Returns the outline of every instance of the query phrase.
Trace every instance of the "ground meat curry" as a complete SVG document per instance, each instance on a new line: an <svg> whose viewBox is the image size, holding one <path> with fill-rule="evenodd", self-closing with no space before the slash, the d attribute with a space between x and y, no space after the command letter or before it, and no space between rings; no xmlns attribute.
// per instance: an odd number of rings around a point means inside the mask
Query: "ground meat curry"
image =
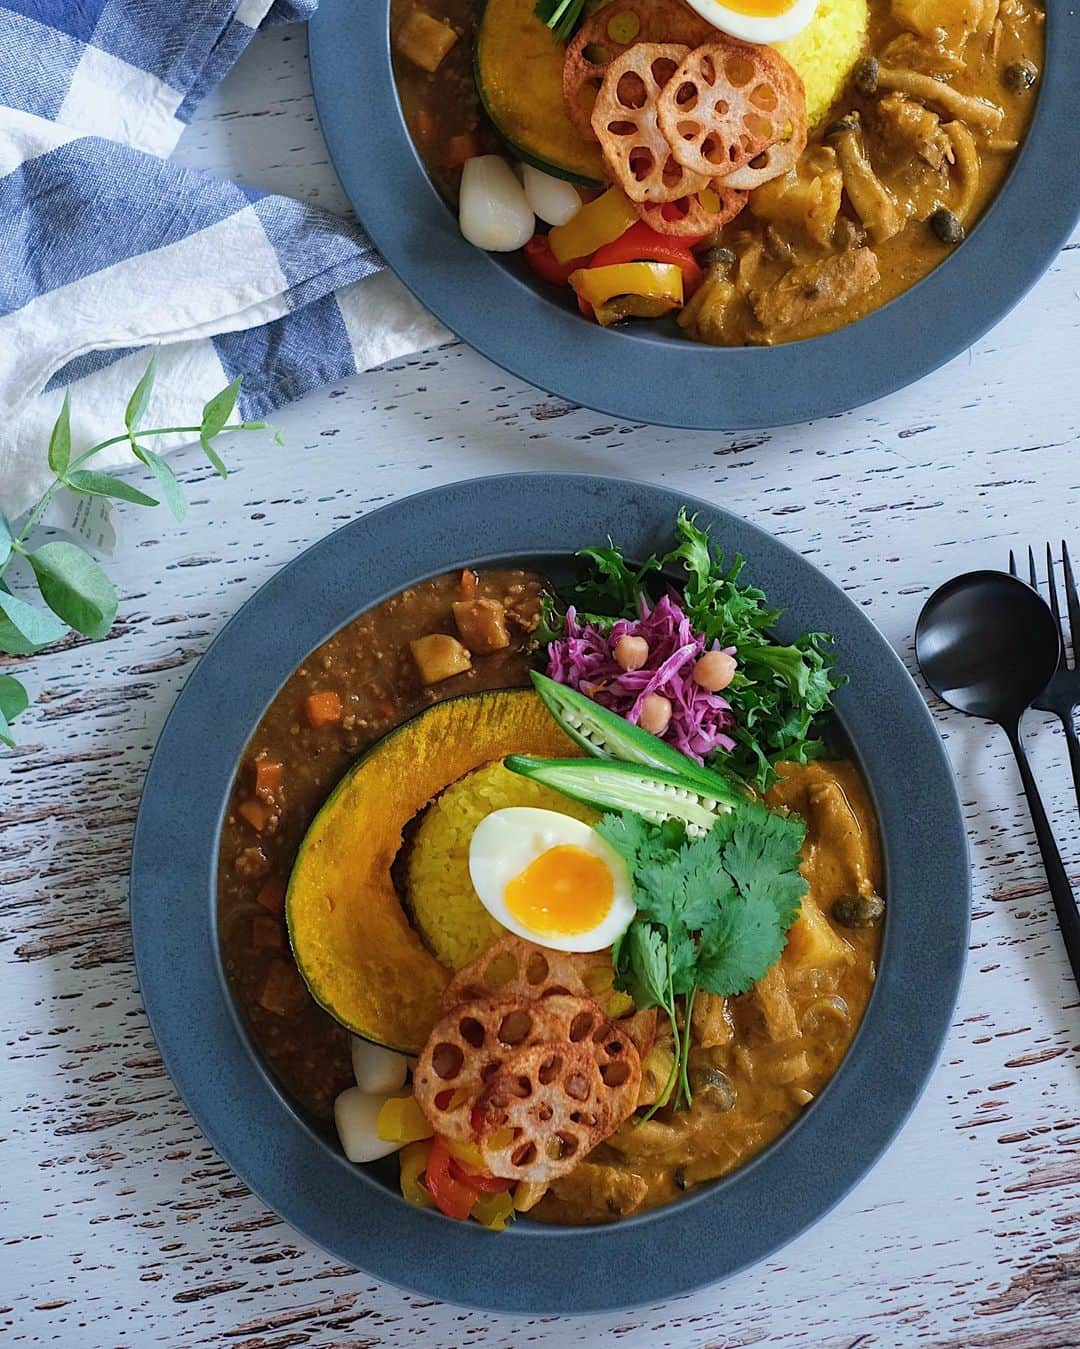
<svg viewBox="0 0 1080 1349"><path fill-rule="evenodd" d="M558 225L546 234L543 219L524 247L525 260L547 286L570 286L583 313L604 324L670 314L688 337L712 345L774 344L813 337L855 321L905 291L950 256L1001 189L1032 118L1043 62L1044 10L1036 0L821 0L813 42L778 44L806 84L807 100L834 65L838 74L827 111L811 106L808 133L796 163L747 192L724 191L724 176L691 198L625 201L621 229L577 230L583 255L564 267ZM588 213L600 187L633 193L633 173L625 183L598 156L590 121L563 107L557 94L564 55L533 13L533 0L392 0L391 17L395 71L406 123L435 184L456 202L464 166L473 158L501 154L578 182ZM677 36L665 38L663 15L671 23L671 0L620 0L607 6L586 5L586 23L604 37L596 12L613 14L610 31L625 43L628 5L651 54L656 43L691 43L702 34L679 19ZM654 267L646 290L640 278L600 282L591 274L615 264L646 265ZM532 126L518 96L508 112L498 91L516 85L529 90L538 111ZM492 30L483 61L474 60L485 28ZM832 25L843 26L843 52L834 51ZM681 226L687 202L701 229ZM642 223L665 237L660 245L640 233ZM623 111L628 119L645 96L641 92ZM603 60L595 44L585 52L594 63ZM483 245L511 250L521 242Z"/></svg>
<svg viewBox="0 0 1080 1349"><path fill-rule="evenodd" d="M285 889L308 824L358 754L423 709L462 693L526 686L543 580L528 572L494 569L443 576L415 585L353 621L307 658L266 710L238 770L221 838L218 901L220 941L227 978L255 1046L298 1109L319 1126L328 1127L336 1097L351 1085L350 1036L312 997L291 956L283 914ZM777 1138L825 1086L851 1044L873 988L884 906L877 828L867 790L850 761L784 765L767 804L800 815L808 826L801 864L809 889L781 960L747 995L735 998L697 997L691 1019L689 1067L695 1095L689 1110L660 1109L646 1121L635 1115L552 1186L521 1186L517 1207L554 1224L606 1222L671 1199L738 1166ZM657 1102L672 1063L671 1033L658 1026L653 1013L643 1042L638 1108ZM391 875L402 888L417 819L406 831ZM402 1190L425 1199L402 1154Z"/></svg>

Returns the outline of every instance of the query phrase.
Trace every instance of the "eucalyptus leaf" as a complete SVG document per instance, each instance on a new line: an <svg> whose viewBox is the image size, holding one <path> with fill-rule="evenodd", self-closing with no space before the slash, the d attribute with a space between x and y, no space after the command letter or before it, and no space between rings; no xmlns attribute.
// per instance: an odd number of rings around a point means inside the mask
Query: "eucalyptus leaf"
<svg viewBox="0 0 1080 1349"><path fill-rule="evenodd" d="M176 520L181 523L185 518L187 511L187 501L183 490L173 470L162 457L144 446L136 445L135 450L136 456L153 472L166 504Z"/></svg>
<svg viewBox="0 0 1080 1349"><path fill-rule="evenodd" d="M97 562L81 548L69 542L58 541L49 543L27 555L43 597L53 612L85 636L98 639L107 633L115 617L118 605L115 589Z"/></svg>
<svg viewBox="0 0 1080 1349"><path fill-rule="evenodd" d="M13 537L10 525L5 515L0 510L0 568L6 564L11 554L12 539Z"/></svg>
<svg viewBox="0 0 1080 1349"><path fill-rule="evenodd" d="M152 357L143 375L139 381L128 402L125 412L125 425L129 433L133 434L144 416L153 388L156 370L156 357Z"/></svg>
<svg viewBox="0 0 1080 1349"><path fill-rule="evenodd" d="M159 505L158 500L142 492L122 479L106 473L89 470L75 470L66 476L64 480L67 486L80 494L99 497L113 498L135 504L150 507Z"/></svg>
<svg viewBox="0 0 1080 1349"><path fill-rule="evenodd" d="M0 609L29 650L13 652L8 654L28 654L61 638L67 631L67 624L60 621L54 614L29 603L5 590L0 590ZM0 626L0 642L3 637L3 630Z"/></svg>
<svg viewBox="0 0 1080 1349"><path fill-rule="evenodd" d="M200 444L209 463L223 479L228 477L228 470L226 465L214 448L211 441L204 433L200 433Z"/></svg>
<svg viewBox="0 0 1080 1349"><path fill-rule="evenodd" d="M66 471L70 460L71 445L70 424L70 393L65 392L61 410L51 432L48 454L48 466L56 476L62 477Z"/></svg>
<svg viewBox="0 0 1080 1349"><path fill-rule="evenodd" d="M0 652L12 655L29 655L34 654L40 649L39 645L29 641L23 635L0 608ZM11 591L7 584L0 577L0 597L10 595Z"/></svg>
<svg viewBox="0 0 1080 1349"><path fill-rule="evenodd" d="M203 408L201 431L201 439L212 440L226 424L235 407L242 380L242 377L238 377L208 401Z"/></svg>
<svg viewBox="0 0 1080 1349"><path fill-rule="evenodd" d="M15 743L10 733L10 722L26 710L29 704L29 697L23 685L13 676L0 675L0 740L12 747Z"/></svg>

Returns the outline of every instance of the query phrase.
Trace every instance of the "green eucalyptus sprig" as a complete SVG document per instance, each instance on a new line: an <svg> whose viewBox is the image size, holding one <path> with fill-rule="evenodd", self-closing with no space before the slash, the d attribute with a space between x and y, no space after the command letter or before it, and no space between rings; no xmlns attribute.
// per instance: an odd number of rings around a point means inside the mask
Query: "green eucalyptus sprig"
<svg viewBox="0 0 1080 1349"><path fill-rule="evenodd" d="M51 541L32 549L28 541L54 496L63 488L85 497L108 498L145 507L157 507L162 499L178 523L186 517L187 500L183 489L168 461L142 443L149 438L178 433L197 434L206 458L221 477L227 477L227 469L213 442L224 433L267 429L264 421L230 423L242 380L237 378L206 402L199 425L141 428L156 377L153 358L129 398L124 415L124 432L99 443L73 457L70 424L70 400L67 394L50 436L47 464L55 477L26 516L18 533L0 511L0 652L13 656L33 655L62 638L71 629L93 640L107 635L119 607L116 590L97 561L83 547L68 541ZM152 473L161 500L113 474L85 467L101 450L127 442L133 456ZM28 707L29 699L24 686L15 676L0 672L0 741L12 746L11 722ZM25 559L44 606L13 594L4 577L15 558Z"/></svg>

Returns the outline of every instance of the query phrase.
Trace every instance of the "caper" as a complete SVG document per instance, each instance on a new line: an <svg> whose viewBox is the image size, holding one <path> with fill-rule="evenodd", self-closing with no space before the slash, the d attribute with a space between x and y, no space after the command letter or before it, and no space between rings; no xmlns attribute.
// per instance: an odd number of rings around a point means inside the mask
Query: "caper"
<svg viewBox="0 0 1080 1349"><path fill-rule="evenodd" d="M1005 88L1014 94L1021 94L1031 89L1038 81L1040 72L1037 66L1031 61L1027 59L1021 59L1006 66L1002 73L1002 82Z"/></svg>
<svg viewBox="0 0 1080 1349"><path fill-rule="evenodd" d="M714 246L707 249L701 256L701 261L705 267L715 270L722 275L726 274L736 262L736 255L731 248L724 246Z"/></svg>
<svg viewBox="0 0 1080 1349"><path fill-rule="evenodd" d="M875 893L868 896L848 896L837 899L834 903L831 911L833 919L842 926L850 928L868 928L877 925L884 915L885 907L883 899Z"/></svg>
<svg viewBox="0 0 1080 1349"><path fill-rule="evenodd" d="M873 56L867 56L857 63L852 73L852 83L858 93L867 97L874 95L878 89L880 66L879 60Z"/></svg>
<svg viewBox="0 0 1080 1349"><path fill-rule="evenodd" d="M824 133L825 140L843 134L856 131L859 127L856 118L850 114L834 121L827 126Z"/></svg>
<svg viewBox="0 0 1080 1349"><path fill-rule="evenodd" d="M927 223L931 231L940 242L947 245L957 245L964 241L965 235L964 227L954 213L943 207L939 207L928 218Z"/></svg>
<svg viewBox="0 0 1080 1349"><path fill-rule="evenodd" d="M673 1182L676 1188L681 1191L685 1191L688 1187L688 1182L684 1166L678 1166L674 1169L673 1176Z"/></svg>
<svg viewBox="0 0 1080 1349"><path fill-rule="evenodd" d="M737 1093L731 1081L725 1073L718 1068L708 1067L693 1070L690 1075L691 1087L695 1102L699 1100L710 1108L722 1113L731 1110L735 1105Z"/></svg>

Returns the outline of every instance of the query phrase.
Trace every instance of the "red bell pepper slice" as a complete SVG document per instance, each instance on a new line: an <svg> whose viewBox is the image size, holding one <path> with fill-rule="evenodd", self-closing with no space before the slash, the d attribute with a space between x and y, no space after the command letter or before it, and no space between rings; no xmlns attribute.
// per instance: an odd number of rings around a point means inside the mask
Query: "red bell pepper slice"
<svg viewBox="0 0 1080 1349"><path fill-rule="evenodd" d="M471 1172L456 1158L451 1155L449 1162L449 1169L452 1176L480 1192L489 1193L496 1193L508 1190L513 1186L514 1182L510 1179Z"/></svg>
<svg viewBox="0 0 1080 1349"><path fill-rule="evenodd" d="M567 285L571 274L580 268L588 265L588 258L571 259L564 263L558 262L551 250L547 235L536 234L524 244L523 251L527 264L545 282L555 285Z"/></svg>
<svg viewBox="0 0 1080 1349"><path fill-rule="evenodd" d="M588 266L598 267L636 261L647 261L678 265L683 273L684 297L688 298L703 280L703 271L691 253L691 247L700 241L673 237L660 234L643 221L638 221L616 240L598 249Z"/></svg>
<svg viewBox="0 0 1080 1349"><path fill-rule="evenodd" d="M471 1182L467 1183L452 1171L452 1159L443 1136L435 1135L425 1174L425 1185L439 1210L449 1217L460 1220L467 1220L480 1189Z"/></svg>

